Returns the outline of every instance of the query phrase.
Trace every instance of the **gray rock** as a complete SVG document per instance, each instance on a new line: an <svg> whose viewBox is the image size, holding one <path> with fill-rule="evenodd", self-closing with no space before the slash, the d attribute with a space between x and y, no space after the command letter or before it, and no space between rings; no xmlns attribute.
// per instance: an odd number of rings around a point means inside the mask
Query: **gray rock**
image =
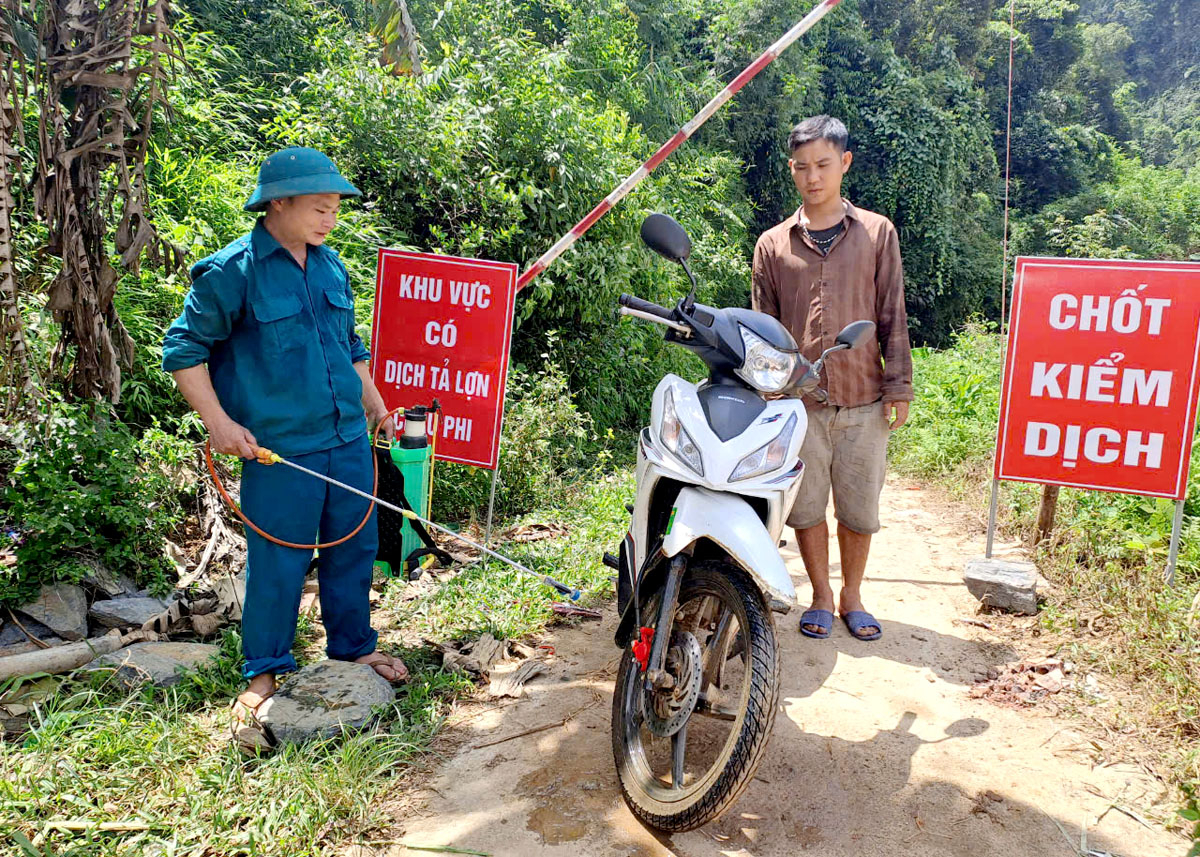
<svg viewBox="0 0 1200 857"><path fill-rule="evenodd" d="M134 581L124 574L115 573L96 560L86 559L80 561L90 569L88 574L81 580L81 584L111 598L135 594L138 588Z"/></svg>
<svg viewBox="0 0 1200 857"><path fill-rule="evenodd" d="M9 621L0 623L0 649L29 643L29 638L15 622ZM39 622L29 617L23 617L20 622L29 632L41 640L51 645L56 645L63 641L51 629Z"/></svg>
<svg viewBox="0 0 1200 857"><path fill-rule="evenodd" d="M13 655L25 654L29 652L41 650L43 647L36 644L26 638L25 643L18 643L0 646L0 659ZM37 638L51 648L68 644L64 640L51 634L45 637L40 636Z"/></svg>
<svg viewBox="0 0 1200 857"><path fill-rule="evenodd" d="M220 652L217 646L197 643L169 642L146 642L135 644L100 657L93 662L90 668L116 669L117 678L130 687L148 681L160 687L166 687L177 683L180 679L179 671L183 669L194 669L204 664Z"/></svg>
<svg viewBox="0 0 1200 857"><path fill-rule="evenodd" d="M963 578L970 593L985 605L1009 612L1030 615L1037 614L1037 569L1032 563L1021 561L993 559L968 560Z"/></svg>
<svg viewBox="0 0 1200 857"><path fill-rule="evenodd" d="M345 729L361 729L373 722L376 708L391 703L395 697L395 689L368 665L349 662L326 660L302 669L286 682L278 692L260 707L258 717L279 743L297 743L314 738L335 736Z"/></svg>
<svg viewBox="0 0 1200 857"><path fill-rule="evenodd" d="M89 612L89 616L102 627L115 628L134 626L140 628L143 624L161 613L167 606L158 599L150 597L128 597L94 602Z"/></svg>
<svg viewBox="0 0 1200 857"><path fill-rule="evenodd" d="M43 586L36 599L18 608L20 612L48 627L64 639L75 641L84 639L87 634L87 600L84 592L79 586L63 583Z"/></svg>

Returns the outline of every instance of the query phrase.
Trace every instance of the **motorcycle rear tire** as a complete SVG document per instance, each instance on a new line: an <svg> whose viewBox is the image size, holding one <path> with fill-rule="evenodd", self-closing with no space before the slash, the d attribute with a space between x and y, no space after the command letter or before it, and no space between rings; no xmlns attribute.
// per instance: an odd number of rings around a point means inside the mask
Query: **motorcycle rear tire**
<svg viewBox="0 0 1200 857"><path fill-rule="evenodd" d="M761 761L773 727L779 691L779 662L772 617L756 584L741 567L723 560L708 560L689 568L681 586L680 605L702 594L716 595L732 609L748 645L746 666L749 679L741 695L742 703L735 722L736 740L728 741L721 755L705 774L706 782L679 801L660 801L649 791L634 762L628 736L630 728L636 733L638 728L630 719L627 698L631 682L640 681L640 666L627 648L620 662L614 692L611 733L614 757L623 798L636 817L650 828L673 833L696 829L721 816L741 795L751 781Z"/></svg>

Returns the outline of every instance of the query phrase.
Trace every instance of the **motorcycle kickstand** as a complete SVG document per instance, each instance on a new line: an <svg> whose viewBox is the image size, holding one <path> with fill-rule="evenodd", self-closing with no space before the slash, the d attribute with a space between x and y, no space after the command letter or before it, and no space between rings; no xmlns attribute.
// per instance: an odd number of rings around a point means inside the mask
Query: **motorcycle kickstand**
<svg viewBox="0 0 1200 857"><path fill-rule="evenodd" d="M656 683L667 677L662 668L668 641L672 628L674 611L676 607L683 573L686 567L687 559L681 554L671 559L656 625L643 686L644 691L649 692L656 689Z"/></svg>

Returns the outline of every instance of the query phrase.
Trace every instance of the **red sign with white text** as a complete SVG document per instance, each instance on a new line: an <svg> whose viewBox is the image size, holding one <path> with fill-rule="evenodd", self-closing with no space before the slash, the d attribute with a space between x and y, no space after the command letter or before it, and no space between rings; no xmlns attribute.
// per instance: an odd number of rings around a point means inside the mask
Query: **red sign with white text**
<svg viewBox="0 0 1200 857"><path fill-rule="evenodd" d="M376 301L372 337L372 377L388 407L427 405L437 398L443 407L438 429L436 458L493 469L497 462L505 396L517 272L515 264L385 249L379 249Z"/></svg>
<svg viewBox="0 0 1200 857"><path fill-rule="evenodd" d="M1007 356L1004 373L995 474L997 478L1183 499L1195 426L1200 345L1200 264L1148 261L1017 258Z"/></svg>

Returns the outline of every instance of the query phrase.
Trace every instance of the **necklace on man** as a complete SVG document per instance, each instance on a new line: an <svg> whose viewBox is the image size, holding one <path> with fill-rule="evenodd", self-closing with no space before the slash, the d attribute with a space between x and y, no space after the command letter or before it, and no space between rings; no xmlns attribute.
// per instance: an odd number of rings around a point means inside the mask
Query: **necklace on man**
<svg viewBox="0 0 1200 857"><path fill-rule="evenodd" d="M840 230L829 237L824 239L817 239L804 224L801 224L804 234L817 248L823 255L827 255L833 243L841 232Z"/></svg>

